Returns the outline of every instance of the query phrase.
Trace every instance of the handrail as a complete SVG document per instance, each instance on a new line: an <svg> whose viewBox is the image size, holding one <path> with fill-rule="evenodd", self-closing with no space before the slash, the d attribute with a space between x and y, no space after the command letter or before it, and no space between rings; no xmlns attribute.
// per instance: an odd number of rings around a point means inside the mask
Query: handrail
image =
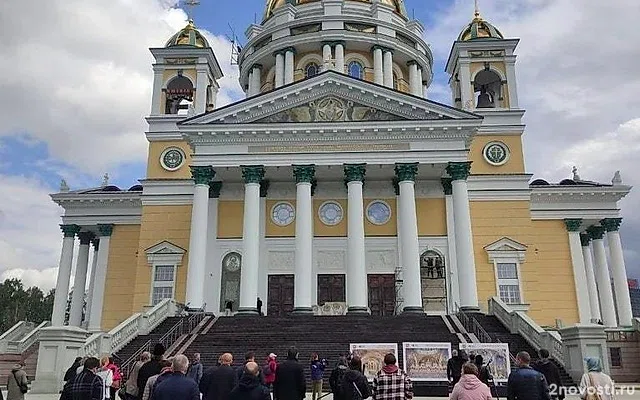
<svg viewBox="0 0 640 400"><path fill-rule="evenodd" d="M497 338L494 338L486 332L486 331L475 318L468 316L464 311L460 310L458 312L458 318L461 322L467 331L472 333L483 343L504 343ZM509 349L509 357L512 365L516 365L516 359Z"/></svg>
<svg viewBox="0 0 640 400"><path fill-rule="evenodd" d="M14 338L9 338L10 335L15 334L17 330L21 329L23 325L29 324L29 322L25 321L19 321L1 335L0 336L0 341L5 340L11 340Z"/></svg>
<svg viewBox="0 0 640 400"><path fill-rule="evenodd" d="M38 326L33 329L23 338L19 341L15 342L9 342L9 346L15 345L16 354L21 354L32 346L39 338L40 329L44 328L50 325L50 321L42 321Z"/></svg>

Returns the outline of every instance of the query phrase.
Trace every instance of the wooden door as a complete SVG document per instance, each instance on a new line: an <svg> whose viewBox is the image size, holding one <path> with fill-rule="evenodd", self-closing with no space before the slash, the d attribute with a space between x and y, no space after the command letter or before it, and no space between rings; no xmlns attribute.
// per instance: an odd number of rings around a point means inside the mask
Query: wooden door
<svg viewBox="0 0 640 400"><path fill-rule="evenodd" d="M294 308L294 275L269 275L268 280L268 289L267 312L269 316L282 316L292 312Z"/></svg>
<svg viewBox="0 0 640 400"><path fill-rule="evenodd" d="M376 315L380 316L385 315L394 315L395 311L396 303L395 274L369 274L368 279L369 305L372 315Z"/></svg>
<svg viewBox="0 0 640 400"><path fill-rule="evenodd" d="M317 304L321 306L328 302L345 302L346 295L345 282L345 274L322 274L317 276Z"/></svg>

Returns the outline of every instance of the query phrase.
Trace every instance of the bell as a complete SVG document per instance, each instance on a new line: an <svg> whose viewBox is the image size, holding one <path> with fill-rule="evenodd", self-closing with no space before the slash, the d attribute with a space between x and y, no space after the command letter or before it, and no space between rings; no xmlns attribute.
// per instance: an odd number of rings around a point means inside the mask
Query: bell
<svg viewBox="0 0 640 400"><path fill-rule="evenodd" d="M491 97L488 92L484 92L479 95L478 99L477 108L494 108L494 104Z"/></svg>

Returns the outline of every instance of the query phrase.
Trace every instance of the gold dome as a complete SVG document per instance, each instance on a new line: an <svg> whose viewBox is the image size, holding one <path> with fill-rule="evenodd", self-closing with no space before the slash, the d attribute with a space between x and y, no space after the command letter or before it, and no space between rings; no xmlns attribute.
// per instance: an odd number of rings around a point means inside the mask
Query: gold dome
<svg viewBox="0 0 640 400"><path fill-rule="evenodd" d="M500 31L494 26L482 18L477 10L476 10L474 18L469 25L466 26L460 34L458 38L459 41L465 41L481 39L504 39L504 37Z"/></svg>
<svg viewBox="0 0 640 400"><path fill-rule="evenodd" d="M321 0L267 0L267 3L265 11L264 18L267 19L272 15L274 10L286 4L297 5L320 1ZM395 11L402 16L407 17L406 10L404 4L404 0L380 0L381 3L394 7ZM349 0L352 1L356 1L364 3L371 3L371 0Z"/></svg>
<svg viewBox="0 0 640 400"><path fill-rule="evenodd" d="M166 42L165 47L182 46L193 46L195 47L206 48L210 47L206 39L195 27L193 20L189 20L187 25L185 27L175 34Z"/></svg>

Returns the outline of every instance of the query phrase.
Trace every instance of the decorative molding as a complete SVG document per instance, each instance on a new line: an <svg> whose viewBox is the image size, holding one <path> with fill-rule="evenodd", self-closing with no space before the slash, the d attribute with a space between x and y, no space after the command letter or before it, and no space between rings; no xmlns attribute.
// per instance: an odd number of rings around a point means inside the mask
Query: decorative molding
<svg viewBox="0 0 640 400"><path fill-rule="evenodd" d="M80 245L89 245L95 236L96 235L92 232L81 232L77 234L80 242Z"/></svg>
<svg viewBox="0 0 640 400"><path fill-rule="evenodd" d="M269 180L263 179L260 182L260 197L262 198L266 198L268 194L270 187L271 183Z"/></svg>
<svg viewBox="0 0 640 400"><path fill-rule="evenodd" d="M269 271L294 271L294 262L295 256L294 251L282 251L270 250L268 253L268 259Z"/></svg>
<svg viewBox="0 0 640 400"><path fill-rule="evenodd" d="M362 163L363 164L345 164L344 167L345 180L347 183L356 181L363 182L366 174L366 164Z"/></svg>
<svg viewBox="0 0 640 400"><path fill-rule="evenodd" d="M418 163L397 163L394 169L395 175L398 179L398 184L404 181L408 181L415 182L418 171Z"/></svg>
<svg viewBox="0 0 640 400"><path fill-rule="evenodd" d="M621 218L605 218L600 221L601 225L604 227L607 232L614 232L619 231L619 229L623 219Z"/></svg>
<svg viewBox="0 0 640 400"><path fill-rule="evenodd" d="M452 179L450 178L443 178L442 177L441 182L445 196L452 195Z"/></svg>
<svg viewBox="0 0 640 400"><path fill-rule="evenodd" d="M565 219L564 222L568 232L580 232L580 230L583 220L581 219Z"/></svg>
<svg viewBox="0 0 640 400"><path fill-rule="evenodd" d="M450 175L453 181L460 180L465 180L469 177L471 168L471 161L465 162L449 162L446 168L447 173Z"/></svg>
<svg viewBox="0 0 640 400"><path fill-rule="evenodd" d="M209 199L213 198L217 199L221 196L220 195L223 183L220 181L212 181L214 182L210 182L209 189Z"/></svg>
<svg viewBox="0 0 640 400"><path fill-rule="evenodd" d="M80 233L81 227L77 225L71 224L61 224L60 227L62 231L65 238L75 238L76 235Z"/></svg>
<svg viewBox="0 0 640 400"><path fill-rule="evenodd" d="M605 231L604 227L600 226L589 226L586 231L592 240L599 240L603 239L605 232Z"/></svg>
<svg viewBox="0 0 640 400"><path fill-rule="evenodd" d="M208 185L214 178L216 174L212 166L190 166L192 178L194 181L195 185Z"/></svg>
<svg viewBox="0 0 640 400"><path fill-rule="evenodd" d="M168 241L163 241L145 250L145 254L147 255L148 264L151 266L166 264L176 266L181 265L186 250Z"/></svg>
<svg viewBox="0 0 640 400"><path fill-rule="evenodd" d="M343 250L318 250L315 258L318 271L324 272L329 271L341 271L346 270L346 252Z"/></svg>
<svg viewBox="0 0 640 400"><path fill-rule="evenodd" d="M315 179L315 166L311 164L312 165L293 165L293 173L296 183L312 183Z"/></svg>
<svg viewBox="0 0 640 400"><path fill-rule="evenodd" d="M396 268L397 264L397 250L391 249L386 249L382 250L367 250L365 259L366 257L367 268L369 271L384 272L394 272Z"/></svg>
<svg viewBox="0 0 640 400"><path fill-rule="evenodd" d="M590 245L591 239L590 235L587 233L581 233L580 236L581 244L583 247L587 247Z"/></svg>
<svg viewBox="0 0 640 400"><path fill-rule="evenodd" d="M242 176L245 184L255 183L260 184L264 178L265 170L263 166L242 166Z"/></svg>
<svg viewBox="0 0 640 400"><path fill-rule="evenodd" d="M484 250L487 252L490 263L499 262L507 259L512 260L516 260L520 262L524 262L527 246L507 237L504 237L484 247Z"/></svg>
<svg viewBox="0 0 640 400"><path fill-rule="evenodd" d="M98 232L98 236L103 237L109 237L112 235L114 226L113 224L98 224L97 226Z"/></svg>

